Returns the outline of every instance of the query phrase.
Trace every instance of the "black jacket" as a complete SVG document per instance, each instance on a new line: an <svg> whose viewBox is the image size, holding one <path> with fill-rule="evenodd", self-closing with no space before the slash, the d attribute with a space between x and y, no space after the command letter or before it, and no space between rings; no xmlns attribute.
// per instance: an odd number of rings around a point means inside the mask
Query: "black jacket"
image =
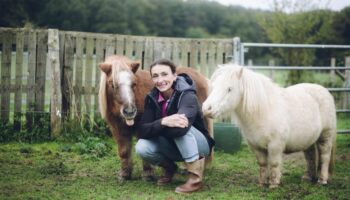
<svg viewBox="0 0 350 200"><path fill-rule="evenodd" d="M162 116L161 111L161 105L157 102L159 91L154 87L150 92L145 98L144 113L138 126L139 130L139 138L145 139L160 136L164 136L169 139L185 135L188 131L191 126L193 126L197 129L204 134L207 139L210 148L215 144L214 140L209 136L207 128L205 124L202 112L196 94L196 89L195 82L186 74L179 74L176 80L173 85L174 92L169 101L167 108L167 114L168 116L176 113L181 114L185 114L189 121L189 126L185 128L171 127L162 126L161 123Z"/></svg>

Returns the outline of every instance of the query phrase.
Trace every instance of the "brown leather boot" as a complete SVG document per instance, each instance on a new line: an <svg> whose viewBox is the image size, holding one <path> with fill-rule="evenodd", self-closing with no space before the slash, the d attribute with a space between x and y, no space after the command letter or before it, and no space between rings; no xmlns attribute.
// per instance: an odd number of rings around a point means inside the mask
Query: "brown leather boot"
<svg viewBox="0 0 350 200"><path fill-rule="evenodd" d="M158 185L165 185L171 182L173 177L175 174L177 170L177 166L174 162L170 161L166 161L168 162L165 162L160 165L163 169L163 175L158 179L157 184Z"/></svg>
<svg viewBox="0 0 350 200"><path fill-rule="evenodd" d="M198 160L190 163L186 163L186 167L188 171L189 175L189 177L186 183L180 186L176 187L175 192L178 193L189 193L197 191L201 189L203 185L202 181L203 179L203 174L205 163L205 158L202 158Z"/></svg>

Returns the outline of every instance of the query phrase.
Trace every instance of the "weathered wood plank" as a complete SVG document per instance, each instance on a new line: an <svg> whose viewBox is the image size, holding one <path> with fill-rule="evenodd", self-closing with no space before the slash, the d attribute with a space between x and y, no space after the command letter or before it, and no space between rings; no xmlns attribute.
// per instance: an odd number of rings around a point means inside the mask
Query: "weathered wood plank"
<svg viewBox="0 0 350 200"><path fill-rule="evenodd" d="M153 53L154 51L154 60L157 60L165 57L165 52L163 52L163 41L158 38L156 38L152 41L154 42L153 47L154 45Z"/></svg>
<svg viewBox="0 0 350 200"><path fill-rule="evenodd" d="M37 34L37 59L36 68L35 91L35 111L43 112L44 111L45 101L45 91L46 73L46 69L47 49L47 41L48 34L47 36L47 31L38 31Z"/></svg>
<svg viewBox="0 0 350 200"><path fill-rule="evenodd" d="M145 45L144 60L144 66L143 64L144 69L148 70L150 65L153 63L154 59L154 51L153 53L154 46L154 42L152 37L147 37L145 41Z"/></svg>
<svg viewBox="0 0 350 200"><path fill-rule="evenodd" d="M21 126L21 117L22 113L21 109L22 105L22 86L23 66L23 60L24 40L24 31L20 30L16 32L16 62L15 81L15 85L16 89L14 95L14 128L16 131L20 130Z"/></svg>
<svg viewBox="0 0 350 200"><path fill-rule="evenodd" d="M125 50L125 36L119 35L117 35L116 38L116 54L121 55L125 55L126 51Z"/></svg>
<svg viewBox="0 0 350 200"><path fill-rule="evenodd" d="M59 135L61 128L61 120L62 104L61 81L61 74L59 50L60 43L59 42L59 34L57 29L48 29L48 61L46 64L47 69L49 69L50 75L51 81L52 79L52 84L50 96L51 97L50 102L50 111L51 133L55 138Z"/></svg>
<svg viewBox="0 0 350 200"><path fill-rule="evenodd" d="M106 36L106 43L105 41L106 48L105 46L106 50L106 54L105 56L107 57L111 55L114 55L116 51L116 38L112 36L108 36L107 38Z"/></svg>
<svg viewBox="0 0 350 200"><path fill-rule="evenodd" d="M206 40L202 40L199 47L200 55L200 63L199 61L200 67L200 72L207 77L208 77L209 72L208 67L208 42Z"/></svg>
<svg viewBox="0 0 350 200"><path fill-rule="evenodd" d="M172 56L171 58L173 62L177 65L180 65L181 61L180 56L179 45L178 40L174 39L171 40L172 46Z"/></svg>
<svg viewBox="0 0 350 200"><path fill-rule="evenodd" d="M67 118L71 112L72 101L73 93L73 69L74 57L75 37L71 34L65 34L64 48L64 53L63 74L63 79L62 100L62 113L64 118Z"/></svg>
<svg viewBox="0 0 350 200"><path fill-rule="evenodd" d="M224 45L223 41L218 41L217 44L217 56L216 65L219 64L223 64L224 62Z"/></svg>
<svg viewBox="0 0 350 200"><path fill-rule="evenodd" d="M84 87L88 87L88 88L92 87L92 83L93 81L92 77L92 73L94 69L93 62L93 56L95 43L94 38L90 37L88 37L86 41L86 54L85 58L86 60L86 64L84 69L85 75ZM84 94L85 105L86 107L86 111L89 115L91 112L91 106L92 108L91 102L92 104L91 99L92 99L91 95Z"/></svg>
<svg viewBox="0 0 350 200"><path fill-rule="evenodd" d="M27 87L27 108L26 113L27 111L26 118L27 130L31 130L33 126L34 120L33 118L35 109L35 74L37 58L37 53L36 55L37 49L36 50L37 40L37 35L35 30L31 30L29 31L28 44L28 66Z"/></svg>
<svg viewBox="0 0 350 200"><path fill-rule="evenodd" d="M94 86L97 88L98 88L100 80L101 72L99 68L98 69L98 64L102 62L103 62L104 58L104 54L105 40L102 38L97 38L96 41L96 65L95 82ZM98 104L98 90L95 90L94 93L95 94L94 99L94 109L93 109L95 113L99 115Z"/></svg>
<svg viewBox="0 0 350 200"><path fill-rule="evenodd" d="M134 51L135 51L134 59L140 62L141 66L140 65L140 69L143 68L144 64L143 57L144 47L144 43L145 43L143 39L141 37L137 37L136 39L135 37L135 47Z"/></svg>
<svg viewBox="0 0 350 200"><path fill-rule="evenodd" d="M75 111L76 111L79 116L81 112L81 98L82 94L80 91L80 90L82 87L83 64L83 58L84 54L85 40L83 37L79 36L77 36L76 41L76 56L75 75L75 84L74 84L78 89L78 91L75 91L74 96L74 103Z"/></svg>
<svg viewBox="0 0 350 200"><path fill-rule="evenodd" d="M125 56L131 59L133 58L134 41L134 38L130 36L126 36L125 39Z"/></svg>
<svg viewBox="0 0 350 200"><path fill-rule="evenodd" d="M190 64L189 66L200 71L199 67L198 66L198 40L194 39L192 39L190 43Z"/></svg>
<svg viewBox="0 0 350 200"><path fill-rule="evenodd" d="M217 46L215 41L214 40L210 40L209 42L208 55L208 62L209 70L208 74L212 74L214 72L216 65L216 48Z"/></svg>
<svg viewBox="0 0 350 200"><path fill-rule="evenodd" d="M225 43L224 46L225 46L224 51L225 54L224 63L226 63L230 62L233 58L233 42L230 40L225 40L224 43Z"/></svg>
<svg viewBox="0 0 350 200"><path fill-rule="evenodd" d="M191 40L186 39L182 39L180 43L181 59L181 66L188 67L190 65L189 60L189 43L187 43Z"/></svg>
<svg viewBox="0 0 350 200"><path fill-rule="evenodd" d="M1 123L8 123L9 121L10 105L10 90L9 88L11 84L10 82L11 76L11 67L12 47L13 33L11 30L7 30L3 32L2 37L2 45L3 45L2 49L1 70L1 81L0 83L2 88L1 99L1 116L0 114Z"/></svg>

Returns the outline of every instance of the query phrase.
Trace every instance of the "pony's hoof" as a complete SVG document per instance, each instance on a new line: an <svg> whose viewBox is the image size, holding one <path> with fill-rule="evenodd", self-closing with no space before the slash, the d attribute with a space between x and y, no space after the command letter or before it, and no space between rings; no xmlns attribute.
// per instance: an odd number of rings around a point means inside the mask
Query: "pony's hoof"
<svg viewBox="0 0 350 200"><path fill-rule="evenodd" d="M327 181L325 180L319 179L317 182L317 184L322 185L327 185Z"/></svg>
<svg viewBox="0 0 350 200"><path fill-rule="evenodd" d="M269 186L269 190L270 189L278 188L279 185L277 184L270 184Z"/></svg>
<svg viewBox="0 0 350 200"><path fill-rule="evenodd" d="M118 176L118 181L122 183L127 181L130 180L131 180L131 176Z"/></svg>
<svg viewBox="0 0 350 200"><path fill-rule="evenodd" d="M258 185L258 187L264 187L268 186L268 182L259 182Z"/></svg>
<svg viewBox="0 0 350 200"><path fill-rule="evenodd" d="M131 173L126 173L122 171L121 171L118 176L118 180L121 182L128 181L126 180L131 180Z"/></svg>
<svg viewBox="0 0 350 200"><path fill-rule="evenodd" d="M258 187L260 187L261 188L266 186L266 184L262 183L258 183Z"/></svg>
<svg viewBox="0 0 350 200"><path fill-rule="evenodd" d="M304 175L301 177L301 181L306 182L316 183L317 182L317 178L315 177L313 177L309 175Z"/></svg>
<svg viewBox="0 0 350 200"><path fill-rule="evenodd" d="M156 180L154 176L152 175L148 175L146 176L142 176L142 180L148 182L152 182Z"/></svg>

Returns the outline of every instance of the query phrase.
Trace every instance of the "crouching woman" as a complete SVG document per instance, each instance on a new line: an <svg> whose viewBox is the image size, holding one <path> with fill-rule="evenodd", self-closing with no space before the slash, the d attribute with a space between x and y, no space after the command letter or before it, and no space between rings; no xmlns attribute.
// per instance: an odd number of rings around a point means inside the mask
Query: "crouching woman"
<svg viewBox="0 0 350 200"><path fill-rule="evenodd" d="M151 77L154 84L154 88L150 92L145 99L144 113L138 126L139 130L139 139L136 145L136 153L143 159L153 164L163 168L163 174L159 179L157 185L164 185L170 183L177 170L177 166L175 162L185 162L189 177L185 184L176 187L175 192L180 193L190 193L201 189L203 185L203 174L205 162L205 157L209 156L215 142L209 135L205 125L203 115L196 95L195 82L186 74L176 74L176 67L171 61L164 59L160 59L151 64L150 69Z"/></svg>

